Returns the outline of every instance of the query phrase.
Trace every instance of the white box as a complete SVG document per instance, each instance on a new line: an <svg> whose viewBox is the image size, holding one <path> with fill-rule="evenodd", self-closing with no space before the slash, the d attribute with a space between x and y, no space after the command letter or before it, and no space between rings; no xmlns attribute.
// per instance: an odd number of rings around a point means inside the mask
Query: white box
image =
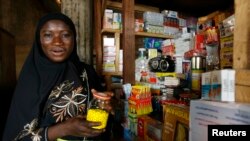
<svg viewBox="0 0 250 141"><path fill-rule="evenodd" d="M103 46L115 46L115 38L111 38L105 37L103 39Z"/></svg>
<svg viewBox="0 0 250 141"><path fill-rule="evenodd" d="M235 101L235 70L229 69L228 72L228 89L229 87L228 92L228 101Z"/></svg>
<svg viewBox="0 0 250 141"><path fill-rule="evenodd" d="M105 9L103 21L103 28L106 29L112 29L113 27L113 10L109 9Z"/></svg>
<svg viewBox="0 0 250 141"><path fill-rule="evenodd" d="M216 71L212 71L211 78L211 88L210 99L212 100L227 101L228 99L228 93L227 93L229 88L228 87L228 71L226 70L214 70Z"/></svg>
<svg viewBox="0 0 250 141"><path fill-rule="evenodd" d="M224 101L235 101L235 70L231 69L224 69L222 70L215 70L210 72L202 73L202 94L201 99L207 100ZM210 80L210 86L209 83L209 78Z"/></svg>
<svg viewBox="0 0 250 141"><path fill-rule="evenodd" d="M210 99L209 94L210 96L211 88L211 72L204 72L203 74L202 72L201 85L201 98L204 99Z"/></svg>
<svg viewBox="0 0 250 141"><path fill-rule="evenodd" d="M207 136L208 125L235 125L250 125L250 104L246 103L226 102L213 101L199 100L191 100L190 105L190 121L189 126L190 124L189 140L192 141L207 141L208 137Z"/></svg>

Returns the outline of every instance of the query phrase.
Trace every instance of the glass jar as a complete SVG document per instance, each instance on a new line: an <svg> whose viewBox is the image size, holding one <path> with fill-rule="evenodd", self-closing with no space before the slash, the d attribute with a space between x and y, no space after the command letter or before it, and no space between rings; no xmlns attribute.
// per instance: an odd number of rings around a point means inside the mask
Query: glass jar
<svg viewBox="0 0 250 141"><path fill-rule="evenodd" d="M110 97L94 94L93 93L93 98L90 102L88 106L87 117L87 121L100 122L101 122L101 125L93 127L93 128L98 129L104 129L106 127L109 114L109 112L105 110L105 107L107 107L109 103Z"/></svg>

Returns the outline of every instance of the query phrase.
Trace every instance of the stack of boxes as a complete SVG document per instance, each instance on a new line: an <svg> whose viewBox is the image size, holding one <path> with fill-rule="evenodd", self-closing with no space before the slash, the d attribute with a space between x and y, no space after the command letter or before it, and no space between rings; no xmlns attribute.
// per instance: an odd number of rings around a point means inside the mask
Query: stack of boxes
<svg viewBox="0 0 250 141"><path fill-rule="evenodd" d="M115 39L113 38L104 37L103 40L103 71L106 72L114 72L116 71L115 68L116 51L115 43Z"/></svg>
<svg viewBox="0 0 250 141"><path fill-rule="evenodd" d="M221 49L220 50L220 54L221 68L232 68L233 64L233 34L235 21L235 17L236 16L232 15L231 16L224 20L223 21L220 26L220 45Z"/></svg>
<svg viewBox="0 0 250 141"><path fill-rule="evenodd" d="M178 33L179 31L179 27L180 25L178 16L178 12L169 10L164 10L160 13L162 13L164 18L164 24L163 22L164 28L164 34L169 35L174 35ZM182 25L183 27L185 24L183 20Z"/></svg>
<svg viewBox="0 0 250 141"><path fill-rule="evenodd" d="M134 85L136 86L132 86L132 91L130 97L128 98L129 108L128 110L129 114L128 113L129 121L129 125L130 131L136 135L137 135L137 125L138 117L142 115L146 115L152 112L151 94L150 89L148 86L144 86Z"/></svg>
<svg viewBox="0 0 250 141"><path fill-rule="evenodd" d="M105 9L105 11L103 21L103 28L106 29L122 29L121 25L122 25L121 13L114 11L111 9Z"/></svg>
<svg viewBox="0 0 250 141"><path fill-rule="evenodd" d="M144 31L152 33L161 34L165 33L164 32L164 27L163 25L164 21L164 17L162 13L160 13L147 11L143 13L144 29Z"/></svg>

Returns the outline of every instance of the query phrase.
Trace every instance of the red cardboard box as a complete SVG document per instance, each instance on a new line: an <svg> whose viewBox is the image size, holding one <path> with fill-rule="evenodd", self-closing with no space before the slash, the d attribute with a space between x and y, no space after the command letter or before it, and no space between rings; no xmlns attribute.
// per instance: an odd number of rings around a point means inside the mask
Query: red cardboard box
<svg viewBox="0 0 250 141"><path fill-rule="evenodd" d="M146 128L147 124L151 118L150 117L145 115L146 116L142 116L138 117L138 122L137 126L138 132L138 136L142 138L145 138L146 134Z"/></svg>

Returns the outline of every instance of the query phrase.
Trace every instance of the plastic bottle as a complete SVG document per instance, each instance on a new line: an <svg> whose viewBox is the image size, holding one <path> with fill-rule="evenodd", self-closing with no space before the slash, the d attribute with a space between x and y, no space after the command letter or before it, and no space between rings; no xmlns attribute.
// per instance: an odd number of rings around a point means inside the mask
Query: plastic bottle
<svg viewBox="0 0 250 141"><path fill-rule="evenodd" d="M135 61L135 80L139 82L143 81L143 82L147 81L148 71L148 60L146 54L146 49L144 48L139 48L138 51L138 56L136 60Z"/></svg>

